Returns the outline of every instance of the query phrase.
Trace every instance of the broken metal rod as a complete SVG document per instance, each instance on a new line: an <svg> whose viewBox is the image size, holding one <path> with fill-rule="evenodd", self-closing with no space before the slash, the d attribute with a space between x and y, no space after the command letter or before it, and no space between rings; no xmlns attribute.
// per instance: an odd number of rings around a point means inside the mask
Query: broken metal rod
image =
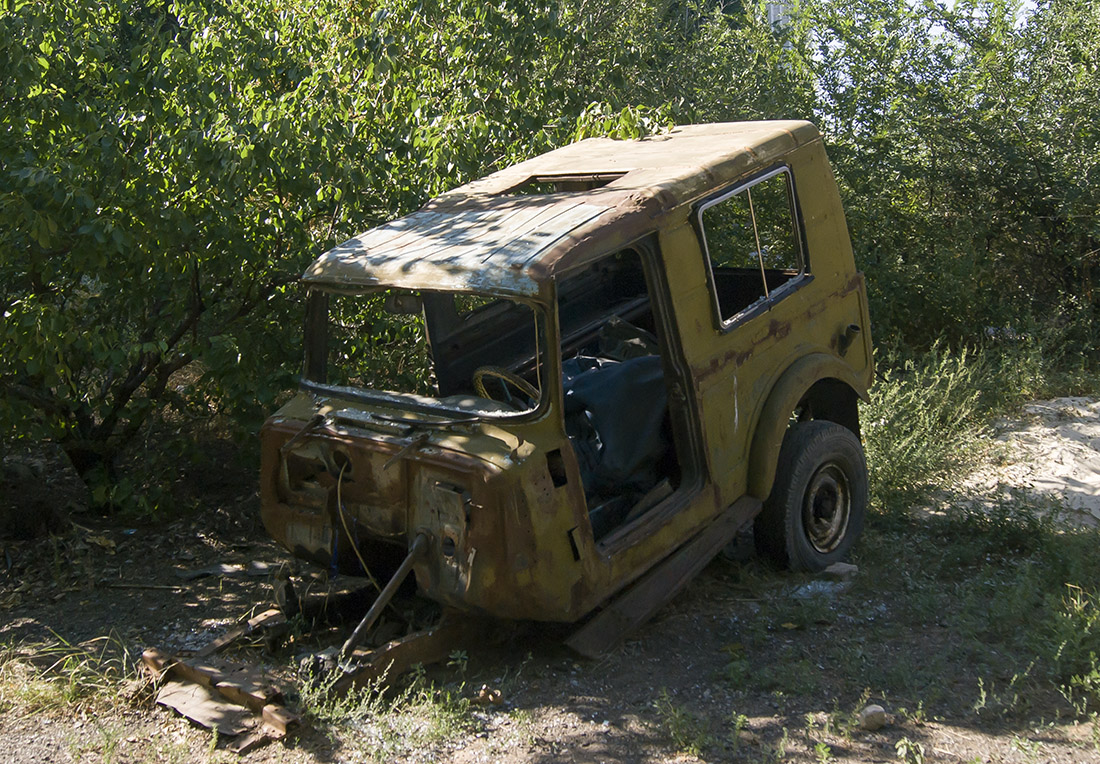
<svg viewBox="0 0 1100 764"><path fill-rule="evenodd" d="M303 437L309 432L323 423L326 418L324 414L317 412L305 424L305 425L280 446L280 454L284 456L291 451L293 446Z"/></svg>
<svg viewBox="0 0 1100 764"><path fill-rule="evenodd" d="M348 660L355 649L375 623L385 607L390 601L403 581L411 570L416 558L427 544L428 538L425 533L419 533L413 541L405 558L393 576L383 589L366 614L342 647L341 654L343 660Z"/></svg>

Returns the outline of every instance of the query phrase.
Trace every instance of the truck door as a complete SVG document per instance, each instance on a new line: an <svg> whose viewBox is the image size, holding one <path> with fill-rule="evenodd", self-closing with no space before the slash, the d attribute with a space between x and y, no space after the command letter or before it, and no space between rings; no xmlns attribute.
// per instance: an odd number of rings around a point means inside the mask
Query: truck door
<svg viewBox="0 0 1100 764"><path fill-rule="evenodd" d="M731 503L745 493L748 448L751 436L749 416L768 391L774 370L781 369L797 338L791 336L792 318L805 310L802 288L812 280L807 267L805 240L792 174L786 165L778 164L717 192L692 207L688 222L672 235L666 249L674 249L679 263L665 262L682 296L676 307L692 375L707 463L722 505Z"/></svg>

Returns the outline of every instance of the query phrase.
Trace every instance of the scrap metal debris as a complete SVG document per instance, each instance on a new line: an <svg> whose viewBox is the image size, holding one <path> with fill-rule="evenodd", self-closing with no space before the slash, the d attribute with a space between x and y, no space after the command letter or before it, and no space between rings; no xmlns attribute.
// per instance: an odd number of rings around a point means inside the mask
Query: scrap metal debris
<svg viewBox="0 0 1100 764"><path fill-rule="evenodd" d="M273 574L278 567L272 564L260 561L252 561L249 565L221 563L195 569L175 569L175 575L179 578L188 581L214 576L235 577L240 576L261 577Z"/></svg>
<svg viewBox="0 0 1100 764"><path fill-rule="evenodd" d="M259 668L220 659L216 655L245 637L261 637L270 652L286 637L290 627L289 617L301 618L306 623L346 622L348 613L362 613L365 599L384 605L386 597L371 597L361 580L329 591L299 597L285 576L279 582L286 584L281 608L273 608L257 614L184 657L151 647L142 654L143 662L160 685L155 701L226 738L234 738L228 749L240 754L292 733L301 725L300 719L284 707L282 694ZM353 647L349 653L336 646L312 655L306 662L305 673L338 672L330 691L339 695L355 687L396 677L414 665L440 662L458 646L491 643L509 633L505 627L490 629L487 621L456 612L436 613L438 621L428 628L416 628L415 614L404 623L412 632L386 641L389 629L373 624L368 627L371 647ZM495 705L502 702L500 691L485 688L475 702ZM400 577L394 577L393 588L400 583Z"/></svg>
<svg viewBox="0 0 1100 764"><path fill-rule="evenodd" d="M173 709L182 715L203 726L217 731L220 736L236 738L229 744L229 750L242 754L275 740L282 739L296 732L301 723L299 717L283 707L283 693L256 667L219 661L201 662L196 659L184 660L151 647L144 651L142 658L144 664L156 680L163 682L156 698L157 703Z"/></svg>

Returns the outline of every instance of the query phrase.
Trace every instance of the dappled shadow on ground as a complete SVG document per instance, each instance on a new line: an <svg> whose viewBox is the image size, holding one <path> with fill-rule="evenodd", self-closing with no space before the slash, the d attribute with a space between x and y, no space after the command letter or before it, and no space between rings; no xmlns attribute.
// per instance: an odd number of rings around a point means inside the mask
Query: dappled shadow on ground
<svg viewBox="0 0 1100 764"><path fill-rule="evenodd" d="M544 762L789 761L886 761L923 751L924 760L1100 761L1100 733L1089 716L1096 701L1089 676L1100 653L1095 529L1059 527L1025 494L977 503L970 488L930 499L931 512L873 514L852 559L860 569L850 580L818 579L778 572L759 562L714 561L678 599L635 635L599 661L580 660L560 644L568 629L532 626L497 647L473 646L465 657L426 675L437 689L416 712L439 732L415 749L401 748L402 733L387 732L385 711L370 720L371 734L390 734L393 740L366 740L363 722L317 723L297 740L253 754L248 761L338 762L364 759L385 742L386 760ZM0 642L11 645L62 639L73 645L110 634L133 651L152 644L171 649L190 649L221 633L240 616L271 601L270 579L248 574L253 562L279 564L288 556L269 541L258 523L256 498L250 491L229 491L188 515L154 523L97 522L43 540L5 544L11 564L0 581ZM102 730L119 730L121 749L135 756L201 756L211 737L141 697L110 701L96 712ZM47 760L69 734L82 751L104 754L111 742L103 731L47 730L39 721L55 711L26 715L11 707L0 722L0 733L15 745L41 737L53 746L21 760ZM273 656L251 648L240 656L269 664L293 686L295 647ZM854 715L868 702L883 705L889 721L881 731L859 730ZM463 706L483 684L502 691L502 706Z"/></svg>
<svg viewBox="0 0 1100 764"><path fill-rule="evenodd" d="M535 721L533 735L553 742L510 748L516 761L658 761L673 758L711 761L804 760L881 761L923 755L928 760L1100 761L1100 731L1090 713L1094 709L1098 611L1095 529L1059 526L1021 499L978 512L968 492L945 497L938 512L874 517L854 556L860 570L850 582L814 579L777 572L755 561L742 564L716 560L688 590L635 637L599 662L580 661L540 643L521 671L512 703ZM884 705L889 723L880 731L859 730L854 715L868 702ZM490 745L472 742L473 750L485 752Z"/></svg>

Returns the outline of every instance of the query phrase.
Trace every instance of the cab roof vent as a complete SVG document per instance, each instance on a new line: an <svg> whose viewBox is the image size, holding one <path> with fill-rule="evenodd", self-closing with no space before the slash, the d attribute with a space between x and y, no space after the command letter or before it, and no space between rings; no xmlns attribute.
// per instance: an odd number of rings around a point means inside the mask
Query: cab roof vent
<svg viewBox="0 0 1100 764"><path fill-rule="evenodd" d="M591 173L587 174L577 173L542 175L531 176L522 182L502 191L499 196L544 195L558 193L571 193L587 191L603 187L624 176L626 171L618 172Z"/></svg>

